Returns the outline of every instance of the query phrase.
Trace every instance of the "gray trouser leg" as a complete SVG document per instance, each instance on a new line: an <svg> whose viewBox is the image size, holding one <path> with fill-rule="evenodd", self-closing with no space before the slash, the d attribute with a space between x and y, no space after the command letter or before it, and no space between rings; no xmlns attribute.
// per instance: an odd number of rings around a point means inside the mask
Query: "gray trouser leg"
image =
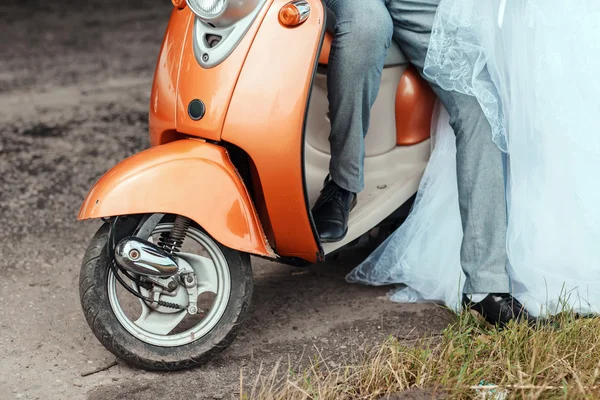
<svg viewBox="0 0 600 400"><path fill-rule="evenodd" d="M392 36L392 22L383 0L324 0L325 5L335 14L337 22L328 65L328 91L331 131L329 139L331 148L330 174L334 182L346 190L357 193L364 188L363 170L364 156L364 138L368 131L371 108L377 96L383 67Z"/></svg>
<svg viewBox="0 0 600 400"><path fill-rule="evenodd" d="M506 269L507 260L506 249L506 205L502 153L492 141L491 128L476 98L455 92L448 92L431 82L432 87L450 114L450 123L456 133L457 159L457 170L460 210L464 234L461 251L461 262L466 278L464 293L506 293L510 292L509 279ZM394 39L402 48L411 61L422 75L435 13L440 0L387 0L387 4L394 23Z"/></svg>

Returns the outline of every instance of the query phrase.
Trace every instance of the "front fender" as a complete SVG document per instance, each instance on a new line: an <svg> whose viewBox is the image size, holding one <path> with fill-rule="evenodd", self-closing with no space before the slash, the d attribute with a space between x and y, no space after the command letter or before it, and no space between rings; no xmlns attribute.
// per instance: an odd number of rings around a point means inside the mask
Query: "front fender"
<svg viewBox="0 0 600 400"><path fill-rule="evenodd" d="M245 186L231 162L224 148L195 139L184 139L148 149L130 157L109 170L94 186L83 203L78 216L78 220L131 214L154 213L178 214L189 218L197 223L215 239L225 246L244 252L271 257L275 256L267 241L247 190Z"/></svg>

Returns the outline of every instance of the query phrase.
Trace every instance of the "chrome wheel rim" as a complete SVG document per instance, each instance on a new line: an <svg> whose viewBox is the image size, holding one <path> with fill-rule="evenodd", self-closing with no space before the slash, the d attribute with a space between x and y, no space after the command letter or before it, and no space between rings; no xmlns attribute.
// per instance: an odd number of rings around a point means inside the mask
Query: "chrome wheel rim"
<svg viewBox="0 0 600 400"><path fill-rule="evenodd" d="M186 235L186 241L190 239L202 246L210 258L195 254L182 252L177 254L178 262L186 262L194 270L198 282L199 294L208 292L215 293L215 298L210 310L199 323L182 332L168 334L176 328L187 315L187 310L163 312L152 309L142 300L138 299L142 309L141 315L134 321L128 317L117 294L117 289L119 285L111 269L108 275L108 296L111 307L120 324L133 336L146 343L163 347L172 347L181 346L195 342L208 334L219 323L227 308L231 292L231 279L227 262L222 252L216 243L207 235L196 228L190 227ZM173 228L173 223L161 223L153 230L153 235L168 232ZM165 296L164 300L169 301Z"/></svg>

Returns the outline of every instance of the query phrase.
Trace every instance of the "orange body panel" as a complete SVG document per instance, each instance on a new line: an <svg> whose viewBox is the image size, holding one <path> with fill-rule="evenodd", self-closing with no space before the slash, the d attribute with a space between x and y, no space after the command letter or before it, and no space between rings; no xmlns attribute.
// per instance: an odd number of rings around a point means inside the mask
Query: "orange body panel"
<svg viewBox="0 0 600 400"><path fill-rule="evenodd" d="M427 82L421 77L412 65L406 71L402 77L397 91L396 100L396 115L397 145L402 146L407 146L417 144L426 140L430 137L431 125L431 118L436 100L436 96Z"/></svg>
<svg viewBox="0 0 600 400"><path fill-rule="evenodd" d="M191 16L189 11L174 8L172 12L159 55L152 86L149 115L150 145L155 146L171 141L176 128L176 117L177 87L182 50Z"/></svg>
<svg viewBox="0 0 600 400"><path fill-rule="evenodd" d="M294 28L283 27L278 20L279 10L290 0L275 0L264 19L242 71L224 125L222 139L238 146L247 152L256 167L275 239L274 245L278 255L303 258L308 261L315 261L320 251L308 213L303 184L303 129L307 104L324 28L323 21L324 10L320 0L310 0L311 14L303 24Z"/></svg>
<svg viewBox="0 0 600 400"><path fill-rule="evenodd" d="M82 206L79 215L80 220L121 215L149 213L170 213L185 216L196 222L216 240L226 246L241 251L274 258L274 254L266 240L247 190L230 161L224 148L195 139L186 139L151 148L141 152L121 162L105 174L92 189Z"/></svg>
<svg viewBox="0 0 600 400"><path fill-rule="evenodd" d="M330 56L331 47L333 40L334 36L331 32L327 31L324 38L321 52L319 58L319 64L324 65L328 65L328 61Z"/></svg>
<svg viewBox="0 0 600 400"><path fill-rule="evenodd" d="M216 141L221 140L221 134L227 111L242 66L267 10L273 0L268 0L247 33L232 53L221 64L209 69L205 69L200 66L194 55L192 35L194 22L191 11L187 7L180 12L186 12L191 15L181 59L177 99L176 128L180 132ZM206 107L206 114L201 120L195 121L190 118L187 112L188 104L195 99L203 101Z"/></svg>

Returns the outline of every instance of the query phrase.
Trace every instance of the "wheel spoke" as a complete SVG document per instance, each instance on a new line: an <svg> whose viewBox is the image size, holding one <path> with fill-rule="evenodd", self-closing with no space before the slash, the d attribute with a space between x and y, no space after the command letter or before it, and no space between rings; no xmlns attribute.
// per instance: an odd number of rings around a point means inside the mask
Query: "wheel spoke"
<svg viewBox="0 0 600 400"><path fill-rule="evenodd" d="M166 335L174 329L183 319L187 315L186 309L176 313L171 313L167 314L152 310L146 304L143 308L142 315L134 322L137 326L150 333L161 335Z"/></svg>
<svg viewBox="0 0 600 400"><path fill-rule="evenodd" d="M194 270L198 284L198 295L207 292L218 293L218 282L219 280L214 262L209 258L190 253L178 253L177 256L189 264Z"/></svg>
<svg viewBox="0 0 600 400"><path fill-rule="evenodd" d="M151 309L146 302L141 299L138 299L142 307L142 312L139 318L134 323L139 327L150 333L162 335L166 335L174 329L182 320L185 316L187 312L185 309L180 312L172 313L164 313ZM151 294L147 289L141 288L136 284L133 285L146 297L151 297Z"/></svg>
<svg viewBox="0 0 600 400"><path fill-rule="evenodd" d="M138 300L141 306L142 310L142 312L139 318L137 319L145 319L150 312L151 311L152 311L145 301L142 301L144 300L138 298Z"/></svg>
<svg viewBox="0 0 600 400"><path fill-rule="evenodd" d="M193 316L187 321L188 311L171 308L162 305L157 307L153 304L149 305L145 302L140 302L141 310L137 308L137 316L132 318L128 316L136 312L126 313L121 304L117 291L119 283L114 277L109 277L108 286L109 299L112 309L120 324L132 335L145 343L165 347L173 347L185 345L195 341L207 334L218 325L227 308L231 290L231 279L226 259L215 242L205 234L194 227L189 227L186 237L192 240L203 247L202 256L190 253L177 253L179 267L183 275L193 272L196 277L197 287L192 289L195 295L211 292L216 296L210 296L212 305L203 315ZM137 287L135 282L128 283L136 289L145 297L150 297L187 307L189 303L189 292L181 280L175 292L162 292L159 297L158 291ZM172 231L173 223L164 223L158 225L151 234L156 235ZM131 301L123 305L131 310ZM201 301L209 300L206 295Z"/></svg>

